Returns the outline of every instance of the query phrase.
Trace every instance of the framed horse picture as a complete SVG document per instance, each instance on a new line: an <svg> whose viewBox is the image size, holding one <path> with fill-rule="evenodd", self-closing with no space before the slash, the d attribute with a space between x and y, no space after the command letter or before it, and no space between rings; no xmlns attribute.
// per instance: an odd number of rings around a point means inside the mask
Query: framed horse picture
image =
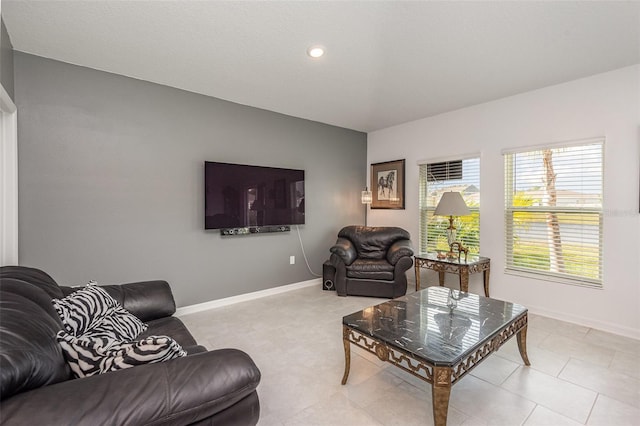
<svg viewBox="0 0 640 426"><path fill-rule="evenodd" d="M405 209L405 159L393 161L371 164L371 171L370 175L372 192L372 196L371 209Z"/></svg>

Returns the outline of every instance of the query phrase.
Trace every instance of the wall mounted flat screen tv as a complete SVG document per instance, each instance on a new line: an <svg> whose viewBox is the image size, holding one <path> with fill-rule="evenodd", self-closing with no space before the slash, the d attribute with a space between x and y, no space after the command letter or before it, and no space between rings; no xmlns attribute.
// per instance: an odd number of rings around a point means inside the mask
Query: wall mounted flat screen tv
<svg viewBox="0 0 640 426"><path fill-rule="evenodd" d="M205 162L205 229L215 229L305 224L305 203L304 170L267 167L216 162Z"/></svg>

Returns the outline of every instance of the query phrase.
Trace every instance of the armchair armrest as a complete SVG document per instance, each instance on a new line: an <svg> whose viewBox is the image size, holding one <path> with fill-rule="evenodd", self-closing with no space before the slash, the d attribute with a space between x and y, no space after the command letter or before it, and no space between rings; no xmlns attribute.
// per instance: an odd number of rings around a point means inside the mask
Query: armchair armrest
<svg viewBox="0 0 640 426"><path fill-rule="evenodd" d="M402 239L392 244L387 252L387 260L390 264L395 265L402 257L411 256L414 254L410 240Z"/></svg>
<svg viewBox="0 0 640 426"><path fill-rule="evenodd" d="M165 362L144 365L80 379L70 380L23 393L2 401L2 425L39 424L56 425L139 424L191 424L211 416L229 407L254 392L260 380L260 372L247 353L234 349L223 349L180 358Z"/></svg>
<svg viewBox="0 0 640 426"><path fill-rule="evenodd" d="M114 285L105 285L101 287L127 310L145 322L148 321L173 315L176 311L176 307L170 286L166 281L157 280ZM60 286L65 296L79 289L72 287L66 287Z"/></svg>
<svg viewBox="0 0 640 426"><path fill-rule="evenodd" d="M357 257L357 252L352 242L345 238L338 238L334 246L330 247L330 252L337 255L347 266L351 265L355 261Z"/></svg>

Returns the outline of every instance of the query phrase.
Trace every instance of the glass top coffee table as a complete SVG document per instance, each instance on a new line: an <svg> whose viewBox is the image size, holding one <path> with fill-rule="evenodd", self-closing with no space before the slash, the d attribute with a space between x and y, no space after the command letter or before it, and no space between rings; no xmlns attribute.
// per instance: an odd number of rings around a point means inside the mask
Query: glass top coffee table
<svg viewBox="0 0 640 426"><path fill-rule="evenodd" d="M436 426L446 425L451 387L510 338L516 335L520 353L525 365L530 365L526 351L527 309L520 305L440 287L430 287L423 290L373 306L343 317L343 340L345 355L345 368L342 384L346 384L350 368L350 344L355 345L431 384L432 388L434 421Z"/></svg>

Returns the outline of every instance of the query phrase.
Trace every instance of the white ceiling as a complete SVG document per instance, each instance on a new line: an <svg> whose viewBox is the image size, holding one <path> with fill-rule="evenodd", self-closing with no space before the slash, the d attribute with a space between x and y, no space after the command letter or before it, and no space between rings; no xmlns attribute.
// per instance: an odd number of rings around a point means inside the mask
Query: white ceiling
<svg viewBox="0 0 640 426"><path fill-rule="evenodd" d="M15 50L141 79L285 114L366 132L634 64L640 63L640 2L521 2L275 1L30 1L2 0L2 14ZM305 55L308 47L318 42L328 49L324 58L314 60Z"/></svg>

